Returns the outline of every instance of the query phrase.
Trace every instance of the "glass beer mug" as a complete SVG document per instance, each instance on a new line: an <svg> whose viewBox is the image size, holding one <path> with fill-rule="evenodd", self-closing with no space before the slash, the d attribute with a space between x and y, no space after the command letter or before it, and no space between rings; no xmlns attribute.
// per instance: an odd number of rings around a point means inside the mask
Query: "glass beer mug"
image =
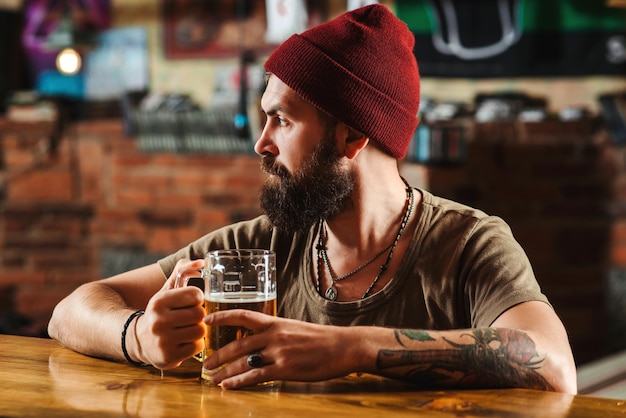
<svg viewBox="0 0 626 418"><path fill-rule="evenodd" d="M186 286L191 278L201 277L204 282L204 303L206 314L233 309L247 309L275 316L276 312L276 276L275 255L273 251L261 249L237 249L233 250L217 250L206 253L204 261L204 267L200 269L189 269L179 272L174 287ZM213 352L233 341L247 336L251 331L245 328L236 326L208 326L205 338L205 349L196 357L202 361ZM208 381L215 370L206 370L202 367L202 378Z"/></svg>

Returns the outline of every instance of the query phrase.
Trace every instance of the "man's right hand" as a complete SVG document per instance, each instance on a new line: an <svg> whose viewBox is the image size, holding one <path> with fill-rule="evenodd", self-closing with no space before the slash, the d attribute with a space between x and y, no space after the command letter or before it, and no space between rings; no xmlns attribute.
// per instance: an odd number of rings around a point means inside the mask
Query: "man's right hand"
<svg viewBox="0 0 626 418"><path fill-rule="evenodd" d="M190 286L175 288L176 277L181 271L189 269L200 269L203 265L203 260L180 260L173 272L160 291L155 294L149 301L145 310L145 314L138 318L136 324L135 355L131 357L150 364L157 368L164 370L177 367L186 359L200 352L204 347L204 338L206 327L202 320L205 314L203 306L204 298L202 291L198 287ZM129 346L131 341L126 341Z"/></svg>

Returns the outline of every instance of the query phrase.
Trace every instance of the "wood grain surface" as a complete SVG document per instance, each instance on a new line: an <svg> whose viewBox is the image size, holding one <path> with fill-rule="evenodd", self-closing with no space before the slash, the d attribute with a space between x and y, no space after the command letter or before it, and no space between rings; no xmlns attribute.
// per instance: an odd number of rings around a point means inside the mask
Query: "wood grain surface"
<svg viewBox="0 0 626 418"><path fill-rule="evenodd" d="M626 417L626 401L519 389L424 391L403 383L369 375L351 376L317 383L283 382L241 390L228 391L199 381L200 363L194 360L186 361L181 367L163 373L151 367L141 368L82 355L64 348L54 340L4 335L0 335L0 417L125 417L285 417L310 418L379 416L384 417L447 417Z"/></svg>

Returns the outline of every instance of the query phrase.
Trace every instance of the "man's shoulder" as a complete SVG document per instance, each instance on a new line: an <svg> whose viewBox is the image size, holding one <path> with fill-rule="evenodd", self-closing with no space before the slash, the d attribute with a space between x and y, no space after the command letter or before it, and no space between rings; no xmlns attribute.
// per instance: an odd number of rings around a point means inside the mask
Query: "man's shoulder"
<svg viewBox="0 0 626 418"><path fill-rule="evenodd" d="M420 190L422 194L422 202L423 208L421 218L423 223L430 229L451 233L456 230L459 234L467 234L470 230L472 234L487 234L498 235L500 234L511 235L511 229L507 222L497 215L488 214L482 210L470 206L450 199L434 195L428 191Z"/></svg>
<svg viewBox="0 0 626 418"><path fill-rule="evenodd" d="M246 220L238 221L222 228L223 229L234 231L251 232L256 232L265 231L269 232L273 230L273 225L266 215L260 215L254 218Z"/></svg>
<svg viewBox="0 0 626 418"><path fill-rule="evenodd" d="M422 204L432 209L433 212L438 216L443 216L449 214L457 214L461 216L479 219L483 219L490 216L481 210L460 202L439 196L435 195L428 191L423 189L418 189L422 196Z"/></svg>

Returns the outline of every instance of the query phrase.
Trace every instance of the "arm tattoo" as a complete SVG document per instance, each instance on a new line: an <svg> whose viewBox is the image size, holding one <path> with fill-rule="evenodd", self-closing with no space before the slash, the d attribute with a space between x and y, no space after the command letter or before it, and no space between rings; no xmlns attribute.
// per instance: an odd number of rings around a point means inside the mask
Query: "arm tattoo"
<svg viewBox="0 0 626 418"><path fill-rule="evenodd" d="M399 336L403 335L412 340L423 341L435 341L435 339L430 336L427 331L413 330L395 330L396 340L401 344L399 345L405 346Z"/></svg>
<svg viewBox="0 0 626 418"><path fill-rule="evenodd" d="M449 348L424 350L415 349L415 342L436 341L427 331L407 330L395 330L395 338L403 348L399 350L380 350L377 359L377 369L381 371L385 369L400 367L407 368L404 379L423 385L490 387L525 387L544 390L553 390L552 386L537 371L544 359L539 357L534 343L526 333L516 330L483 328L474 330L462 335L471 337L475 342L467 344L460 344L443 337ZM413 349L408 349L409 344Z"/></svg>

